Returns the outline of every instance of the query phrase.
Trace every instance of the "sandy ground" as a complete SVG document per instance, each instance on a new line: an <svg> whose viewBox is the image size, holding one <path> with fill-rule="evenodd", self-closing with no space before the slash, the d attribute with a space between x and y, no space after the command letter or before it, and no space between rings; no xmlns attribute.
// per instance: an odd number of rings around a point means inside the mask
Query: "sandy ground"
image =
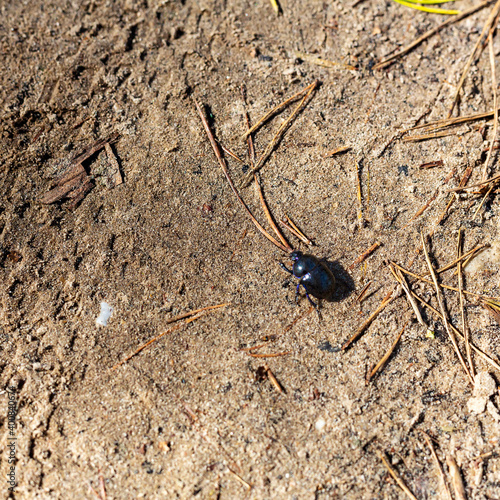
<svg viewBox="0 0 500 500"><path fill-rule="evenodd" d="M338 350L395 286L385 259L406 265L420 245L420 233L434 233L430 250L437 267L455 259L458 228L463 227L466 251L479 243L496 244L499 231L498 199L490 198L475 219L470 196L458 199L441 225L435 225L466 168L473 167L470 183L480 180L486 140L492 133L491 121L465 124L446 137L420 142L402 142L399 133L409 126L446 116L462 68L488 14L489 8L443 31L385 70L372 72L373 63L442 21L442 17L409 10L388 0L365 1L353 8L348 2L282 1L283 14L277 18L268 2L90 0L1 2L0 274L1 496L15 498L96 498L102 478L108 499L153 498L347 498L406 498L376 454L382 450L418 499L446 497L422 430L431 435L448 478L445 456L455 456L470 499L500 499L500 458L488 453L498 449L500 432L493 409L500 404L498 392L490 397L489 412L471 412L467 406L473 392L438 317L423 313L435 338L416 322L404 294L391 302L349 351ZM259 234L238 205L216 161L193 104L192 96L205 105L218 139L247 162L244 112L253 120L316 79L322 83L260 173L265 196L277 220L287 214L315 241L314 254L328 259L341 284L335 301L323 304L321 321L304 300L294 305L294 281L277 265L287 257ZM125 182L111 190L106 176L111 164L102 150L83 163L95 186L74 208L69 199L46 205L41 202L68 161L96 141L119 133L112 147ZM486 51L467 79L456 114L465 115L492 109L491 75ZM466 307L474 344L500 359L500 327L472 297ZM150 338L167 330L167 319L193 309L221 303L231 304L172 332L111 373L110 368ZM498 252L492 251L465 277L467 290L499 296ZM15 404L15 489L9 492L9 392ZM367 385L366 374L385 353L408 320L400 343L383 371ZM285 111L256 134L255 145L259 155L289 112ZM297 59L296 51L355 66L357 70L325 68ZM253 358L241 349L261 344L263 336L274 338L256 353L290 353L276 358ZM445 294L452 323L462 329L457 294ZM265 223L256 192L252 186L241 193L258 218ZM102 300L115 308L107 327L95 325ZM383 245L361 265L350 265L377 240ZM432 287L415 283L414 290L438 307ZM238 184L245 167L229 157L229 169ZM265 362L286 391L281 394L264 374ZM476 355L476 370L500 375ZM369 296L359 306L355 297L370 280ZM425 275L426 263L420 255L411 270ZM346 145L351 151L326 159L327 153ZM428 209L415 220L410 219L436 194ZM441 160L442 166L419 170L421 164ZM457 278L449 271L442 280L456 286ZM361 205L357 197L358 175L361 183ZM473 3L462 1L456 7L466 9ZM305 250L292 235L292 245Z"/></svg>

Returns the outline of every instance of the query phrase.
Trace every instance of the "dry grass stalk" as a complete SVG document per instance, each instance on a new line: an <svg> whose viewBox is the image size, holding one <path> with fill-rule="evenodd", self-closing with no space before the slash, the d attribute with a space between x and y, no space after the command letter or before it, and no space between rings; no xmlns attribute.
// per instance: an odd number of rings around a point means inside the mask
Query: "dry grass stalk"
<svg viewBox="0 0 500 500"><path fill-rule="evenodd" d="M272 384L281 394L285 393L284 389L274 375L267 363L264 366L269 379Z"/></svg>
<svg viewBox="0 0 500 500"><path fill-rule="evenodd" d="M446 216L448 212L448 211L452 205L457 199L457 195L452 195L445 209L441 215L440 216L436 224L437 225L441 224L441 223ZM466 169L460 181L459 186L461 187L465 187L472 173L472 167L469 165Z"/></svg>
<svg viewBox="0 0 500 500"><path fill-rule="evenodd" d="M482 250L489 247L489 244L480 244L475 247L450 263L439 269L435 271L438 274L442 273L454 267L459 263L468 258L472 258L473 257Z"/></svg>
<svg viewBox="0 0 500 500"><path fill-rule="evenodd" d="M287 250L288 252L292 252L292 248L279 229L274 221L273 217L272 217L266 202L264 198L262 190L258 179L256 174L254 174L255 183L261 203L263 210L270 225L280 240L283 245Z"/></svg>
<svg viewBox="0 0 500 500"><path fill-rule="evenodd" d="M380 242L375 242L374 244L354 261L349 267L350 270L354 268L357 265L363 262L367 258L378 248L382 245Z"/></svg>
<svg viewBox="0 0 500 500"><path fill-rule="evenodd" d="M286 108L288 105L297 100L305 94L314 89L318 85L318 81L314 81L313 83L306 87L289 98L280 104L276 106L267 113L243 134L243 138L245 138L256 131L271 118L282 110Z"/></svg>
<svg viewBox="0 0 500 500"><path fill-rule="evenodd" d="M423 234L421 233L422 244L425 257L429 270L431 276L435 287L436 295L443 319L446 330L464 370L469 379L470 383L474 386L474 381L471 375L460 351L454 334L450 326L445 308L441 290L438 282L436 273L432 265L426 246Z"/></svg>
<svg viewBox="0 0 500 500"><path fill-rule="evenodd" d="M221 149L227 154L237 161L243 164L246 163L234 153L230 150L222 145L220 145Z"/></svg>
<svg viewBox="0 0 500 500"><path fill-rule="evenodd" d="M484 167L483 174L483 181L487 178L490 161L491 158L495 140L496 140L498 128L498 113L497 90L497 84L495 66L495 57L493 47L493 35L491 31L490 32L488 39L489 56L491 69L492 87L493 96L494 122L493 132L488 153Z"/></svg>
<svg viewBox="0 0 500 500"><path fill-rule="evenodd" d="M251 351L259 349L268 345L267 342L255 346L239 349L240 352L251 352Z"/></svg>
<svg viewBox="0 0 500 500"><path fill-rule="evenodd" d="M234 471L230 468L228 467L227 469L230 474L248 490L250 491L251 490L253 486L249 483L246 481Z"/></svg>
<svg viewBox="0 0 500 500"><path fill-rule="evenodd" d="M480 204L476 210L473 216L473 220L476 217L479 211L482 207L485 202L494 188L496 186L492 185L488 190L482 199Z"/></svg>
<svg viewBox="0 0 500 500"><path fill-rule="evenodd" d="M377 372L383 368L395 349L400 340L405 328L409 321L406 321L398 335L393 343L389 349L384 355L381 359L372 370L369 374L367 378L367 383L375 376Z"/></svg>
<svg viewBox="0 0 500 500"><path fill-rule="evenodd" d="M434 284L431 280L412 272L408 270L396 263L390 260L390 264L391 264L406 274L411 276L421 281L431 284ZM463 290L463 293L474 296L480 298L486 298L486 296L465 290ZM447 285L441 284L441 287L454 291L458 292L460 289Z"/></svg>
<svg viewBox="0 0 500 500"><path fill-rule="evenodd" d="M421 431L434 459L436 463L439 473L441 479L444 485L448 499L453 500L452 496L447 483L445 475L440 462L438 458L434 447L431 440L427 434L423 431Z"/></svg>
<svg viewBox="0 0 500 500"><path fill-rule="evenodd" d="M166 325L171 323L188 317L193 316L186 320L182 323L173 327L158 335L148 341L142 345L131 354L112 367L109 371L113 371L136 355L144 349L165 335L171 333L192 322L204 315L208 311L216 309L227 306L227 303L213 306L206 307L193 311L179 315L166 321Z"/></svg>
<svg viewBox="0 0 500 500"><path fill-rule="evenodd" d="M443 166L444 164L443 160L435 160L437 161L433 161L422 164L419 167L419 169L429 169L437 167Z"/></svg>
<svg viewBox="0 0 500 500"><path fill-rule="evenodd" d="M440 119L432 122L420 124L410 128L404 130L400 133L405 133L410 131L424 128L427 129L426 132L436 131L443 128L464 123L471 121L474 121L487 118L494 116L494 110L491 111L463 116L444 119Z"/></svg>
<svg viewBox="0 0 500 500"><path fill-rule="evenodd" d="M285 252L288 252L288 249L269 234L260 224L256 219L239 194L234 185L229 174L226 163L221 153L218 145L202 110L198 102L194 99L195 105L215 154L227 180L228 181L233 192L240 203L243 207L258 230L270 241L276 246Z"/></svg>
<svg viewBox="0 0 500 500"><path fill-rule="evenodd" d="M462 263L460 259L457 265L459 296L460 306L461 310L462 326L465 339L466 354L471 375L472 378L474 378L475 374L474 366L472 361L469 334L469 330L466 318L465 311L463 288L463 282ZM462 231L461 227L458 234L457 251L457 256L459 260L462 254Z"/></svg>
<svg viewBox="0 0 500 500"><path fill-rule="evenodd" d="M101 470L99 468L99 487L100 491L98 492L91 486L93 485L89 485L89 487L92 493L100 500L107 500L107 495L105 485L104 477Z"/></svg>
<svg viewBox="0 0 500 500"><path fill-rule="evenodd" d="M409 226L414 220L424 213L431 204L437 197L439 193L439 188L437 188L431 197L422 208L418 210L415 214L405 226L403 226L402 230Z"/></svg>
<svg viewBox="0 0 500 500"><path fill-rule="evenodd" d="M290 226L289 230L293 230L295 231L294 235L307 245L314 245L314 242L307 237L296 225L293 221L289 216L285 214L285 218L288 223ZM282 220L281 222L286 226L286 225Z"/></svg>
<svg viewBox="0 0 500 500"><path fill-rule="evenodd" d="M494 360L494 359L472 343L470 343L471 348L484 360L497 370L500 371L500 364ZM432 306L426 302L412 291L412 295L425 307L432 311L435 314L444 322L442 314ZM450 326L453 331L461 340L465 341L464 335L456 328L451 324Z"/></svg>
<svg viewBox="0 0 500 500"><path fill-rule="evenodd" d="M395 269L392 265L389 268L398 282L402 287L406 294L409 302L414 311L416 317L419 324L428 329L428 326L422 318L420 310L416 301L414 297L412 296L411 291L407 282L401 271L399 269Z"/></svg>
<svg viewBox="0 0 500 500"><path fill-rule="evenodd" d="M356 298L355 301L356 302L360 304L361 304L364 299L369 287L371 286L372 282L373 281L369 281L363 288Z"/></svg>
<svg viewBox="0 0 500 500"><path fill-rule="evenodd" d="M402 138L402 142L417 142L432 139L444 137L454 135L458 135L458 132L449 131L448 129L443 131L430 133L420 135L408 136Z"/></svg>
<svg viewBox="0 0 500 500"><path fill-rule="evenodd" d="M109 371L113 371L123 364L125 363L135 356L151 344L158 340L165 335L171 333L196 320L200 318L204 314L200 314L186 320L182 323L173 327L153 338L138 348L131 354L113 366Z"/></svg>
<svg viewBox="0 0 500 500"><path fill-rule="evenodd" d="M253 178L253 174L262 168L262 167L281 140L284 134L296 117L304 107L309 98L316 88L318 83L317 81L310 85L311 89L307 92L288 118L283 122L274 136L266 147L260 158L255 165L246 175L242 183L242 187L248 186L251 182Z"/></svg>
<svg viewBox="0 0 500 500"><path fill-rule="evenodd" d="M342 345L342 350L347 350L355 342L362 336L365 331L388 304L396 297L395 290L388 293L384 298L379 306L362 325L351 338Z"/></svg>
<svg viewBox="0 0 500 500"><path fill-rule="evenodd" d="M448 190L448 192L452 192L465 191L463 190L468 189L475 188L485 186L489 184L493 184L493 185L500 181L500 174L496 174L496 175L490 178L485 180L478 183L467 186L459 186L459 187Z"/></svg>
<svg viewBox="0 0 500 500"><path fill-rule="evenodd" d="M285 356L292 353L292 351L287 351L278 353L260 354L255 354L251 352L247 353L252 357L257 358L269 358Z"/></svg>
<svg viewBox="0 0 500 500"><path fill-rule="evenodd" d="M406 485L400 476L395 470L391 468L384 453L377 450L376 453L398 485L411 500L417 500L416 498Z"/></svg>
<svg viewBox="0 0 500 500"><path fill-rule="evenodd" d="M461 475L460 470L453 456L449 455L446 459L447 465L448 465L451 478L457 500L467 500L465 489Z"/></svg>
<svg viewBox="0 0 500 500"><path fill-rule="evenodd" d="M303 233L293 222L286 214L285 217L287 221L287 222L280 220L281 223L291 232L304 243L307 245L313 245L314 243L303 234Z"/></svg>
<svg viewBox="0 0 500 500"><path fill-rule="evenodd" d="M339 154L347 152L351 150L352 148L348 146L343 146L345 147L340 147L334 150L327 152L324 156L324 158L329 158Z"/></svg>
<svg viewBox="0 0 500 500"><path fill-rule="evenodd" d="M357 68L351 65L345 64L323 59L318 57L301 52L295 51L295 55L297 58L309 63L319 66L327 68L331 68L335 69L340 68L348 70L356 70Z"/></svg>
<svg viewBox="0 0 500 500"><path fill-rule="evenodd" d="M426 32L420 37L409 45L392 55L378 62L373 68L375 70L381 69L388 66L401 56L405 55L426 40L444 28L459 21L480 10L487 6L491 3L491 0L487 0L465 11L459 15L451 18L447 21Z"/></svg>
<svg viewBox="0 0 500 500"><path fill-rule="evenodd" d="M476 53L479 47L483 44L485 40L487 35L492 27L494 21L500 11L500 0L497 0L486 22L480 35L477 40L475 45L463 70L462 75L458 84L454 98L449 110L448 117L449 119L453 112L455 106L458 101L459 94L469 70L471 65L474 60Z"/></svg>
<svg viewBox="0 0 500 500"><path fill-rule="evenodd" d="M281 11L281 9L280 5L277 0L270 0L271 5L277 16L278 15L279 15Z"/></svg>
<svg viewBox="0 0 500 500"><path fill-rule="evenodd" d="M491 315L500 325L500 302L496 300L489 299L483 300L485 299L481 300L481 304Z"/></svg>

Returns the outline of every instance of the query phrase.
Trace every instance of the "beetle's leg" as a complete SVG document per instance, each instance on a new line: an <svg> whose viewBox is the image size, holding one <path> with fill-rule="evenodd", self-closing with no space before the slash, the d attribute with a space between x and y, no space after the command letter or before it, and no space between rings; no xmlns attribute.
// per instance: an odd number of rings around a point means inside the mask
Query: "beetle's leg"
<svg viewBox="0 0 500 500"><path fill-rule="evenodd" d="M295 301L298 306L299 298L299 291L301 284L299 280L299 283L297 285L295 295Z"/></svg>
<svg viewBox="0 0 500 500"><path fill-rule="evenodd" d="M293 275L293 271L292 271L286 267L283 263L280 262L279 264L284 270Z"/></svg>
<svg viewBox="0 0 500 500"><path fill-rule="evenodd" d="M302 282L302 278L297 285L296 294L296 300L297 300L299 288L302 285L305 291L306 296L308 300L314 308L318 311L319 311L318 306L318 304L314 303L312 299L310 297L308 291L306 287ZM310 276L308 275L310 274L306 274L303 278Z"/></svg>
<svg viewBox="0 0 500 500"><path fill-rule="evenodd" d="M319 308L319 305L313 302L313 301L310 297L308 293L306 288L304 287L306 295L307 298L313 307L318 311L319 311L318 306Z"/></svg>

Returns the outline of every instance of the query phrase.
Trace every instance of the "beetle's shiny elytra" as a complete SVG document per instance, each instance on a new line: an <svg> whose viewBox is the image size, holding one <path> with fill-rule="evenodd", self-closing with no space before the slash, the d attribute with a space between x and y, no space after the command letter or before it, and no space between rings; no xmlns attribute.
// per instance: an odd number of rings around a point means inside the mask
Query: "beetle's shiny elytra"
<svg viewBox="0 0 500 500"><path fill-rule="evenodd" d="M334 275L324 262L322 262L313 255L305 254L299 251L295 251L289 254L294 266L290 271L285 265L281 263L281 267L294 276L299 279L296 290L296 302L298 297L300 286L304 287L308 300L317 309L317 305L311 300L310 295L320 299L331 299L336 286L336 283Z"/></svg>

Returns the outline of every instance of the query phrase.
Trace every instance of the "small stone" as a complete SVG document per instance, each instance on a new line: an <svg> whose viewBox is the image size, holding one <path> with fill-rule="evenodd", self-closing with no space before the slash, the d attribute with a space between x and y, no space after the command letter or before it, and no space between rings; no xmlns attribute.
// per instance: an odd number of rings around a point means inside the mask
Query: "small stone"
<svg viewBox="0 0 500 500"><path fill-rule="evenodd" d="M325 428L326 424L325 420L321 418L316 421L315 426L316 430L320 432Z"/></svg>
<svg viewBox="0 0 500 500"><path fill-rule="evenodd" d="M476 397L489 397L496 393L496 383L492 376L488 372L484 371L476 374L474 381L474 388L473 395Z"/></svg>
<svg viewBox="0 0 500 500"><path fill-rule="evenodd" d="M492 401L488 401L487 404L487 410L491 417L498 423L500 423L500 413Z"/></svg>
<svg viewBox="0 0 500 500"><path fill-rule="evenodd" d="M486 397L473 397L468 400L467 405L468 410L473 413L480 414L484 412L486 407L487 399Z"/></svg>

